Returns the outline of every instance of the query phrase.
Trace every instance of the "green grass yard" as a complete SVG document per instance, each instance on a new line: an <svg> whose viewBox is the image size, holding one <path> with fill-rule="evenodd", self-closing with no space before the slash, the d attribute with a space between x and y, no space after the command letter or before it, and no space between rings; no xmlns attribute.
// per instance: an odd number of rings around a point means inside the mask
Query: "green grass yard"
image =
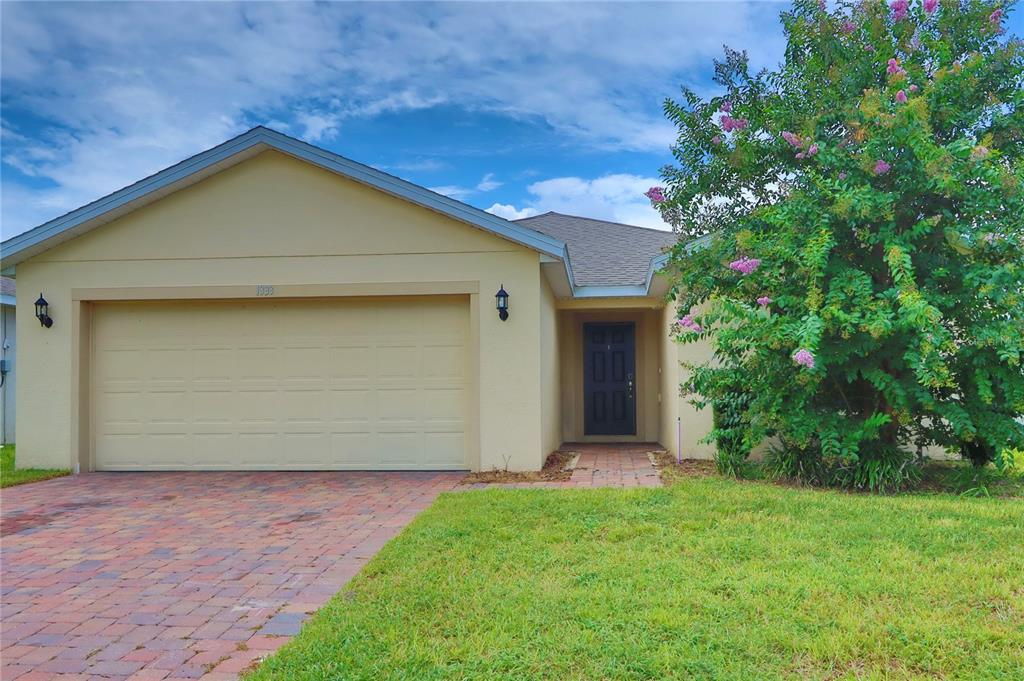
<svg viewBox="0 0 1024 681"><path fill-rule="evenodd" d="M249 679L622 679L925 678L1024 679L1024 500L928 495L874 496L791 488L711 477L684 479L664 489L595 490L499 489L445 494L392 542L287 645L253 672Z"/></svg>
<svg viewBox="0 0 1024 681"><path fill-rule="evenodd" d="M66 469L15 469L15 445L3 445L0 449L0 488L39 481L67 475L71 472Z"/></svg>

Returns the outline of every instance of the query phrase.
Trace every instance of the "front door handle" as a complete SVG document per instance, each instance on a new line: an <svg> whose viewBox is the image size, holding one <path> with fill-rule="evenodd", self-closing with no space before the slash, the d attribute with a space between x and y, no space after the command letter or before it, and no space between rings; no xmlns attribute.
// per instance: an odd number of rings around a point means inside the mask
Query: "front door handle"
<svg viewBox="0 0 1024 681"><path fill-rule="evenodd" d="M633 397L633 390L634 386L633 379L633 374L627 374L627 393L629 398L632 399Z"/></svg>

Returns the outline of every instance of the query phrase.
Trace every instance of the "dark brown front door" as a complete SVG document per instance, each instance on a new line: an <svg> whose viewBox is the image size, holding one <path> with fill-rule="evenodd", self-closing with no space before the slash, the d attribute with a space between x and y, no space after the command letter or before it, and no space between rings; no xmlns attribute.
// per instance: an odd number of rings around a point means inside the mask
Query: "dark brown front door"
<svg viewBox="0 0 1024 681"><path fill-rule="evenodd" d="M589 323L583 325L584 337L584 431L586 435L636 435L635 399L636 390L635 369L635 328L633 323Z"/></svg>

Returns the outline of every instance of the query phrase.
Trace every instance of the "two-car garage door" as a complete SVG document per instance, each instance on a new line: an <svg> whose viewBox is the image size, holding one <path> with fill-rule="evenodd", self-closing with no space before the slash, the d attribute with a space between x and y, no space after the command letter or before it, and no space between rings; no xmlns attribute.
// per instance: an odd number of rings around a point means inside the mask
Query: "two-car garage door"
<svg viewBox="0 0 1024 681"><path fill-rule="evenodd" d="M93 464L97 470L259 469L467 469L465 433L469 395L468 302L465 296L394 299L196 301L96 304L92 314L91 392Z"/></svg>

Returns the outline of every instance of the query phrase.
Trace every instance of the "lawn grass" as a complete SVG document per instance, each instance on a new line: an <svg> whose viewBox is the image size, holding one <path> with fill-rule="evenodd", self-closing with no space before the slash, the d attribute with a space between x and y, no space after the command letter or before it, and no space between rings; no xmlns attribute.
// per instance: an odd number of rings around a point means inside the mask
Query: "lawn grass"
<svg viewBox="0 0 1024 681"><path fill-rule="evenodd" d="M662 489L493 489L445 494L394 540L288 644L247 679L609 679L941 678L1024 679L1024 501L935 495L877 497L705 477L684 479Z"/></svg>
<svg viewBox="0 0 1024 681"><path fill-rule="evenodd" d="M0 488L45 480L70 474L68 469L15 469L15 445L3 445L0 449Z"/></svg>

